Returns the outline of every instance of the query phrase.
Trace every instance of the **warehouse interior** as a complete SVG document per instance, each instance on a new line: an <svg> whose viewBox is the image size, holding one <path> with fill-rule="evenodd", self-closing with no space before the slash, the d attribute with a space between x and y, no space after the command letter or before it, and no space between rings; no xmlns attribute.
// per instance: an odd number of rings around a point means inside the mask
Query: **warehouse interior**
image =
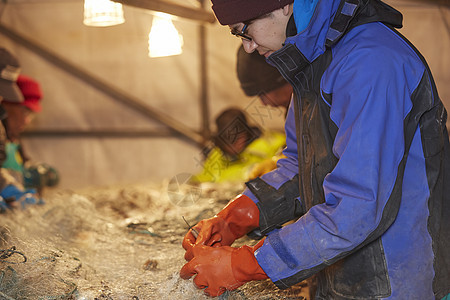
<svg viewBox="0 0 450 300"><path fill-rule="evenodd" d="M39 80L43 93L42 110L23 134L23 142L32 160L49 164L59 171L59 184L46 189L42 196L47 204L0 216L4 239L1 249L14 245L32 264L0 265L0 299L175 299L208 299L189 282L179 279L177 272L184 262L181 240L188 228L182 216L194 223L215 213L244 188L243 184L204 184L194 203L179 203L170 195L171 183L199 171L202 166L202 154L215 130L214 118L227 107L239 107L261 128L283 132L284 113L282 109L262 105L257 97L247 97L241 89L236 74L236 54L241 41L230 36L229 28L217 23L208 0L116 0L122 5L124 22L113 26L88 26L83 22L85 6L83 0L1 0L0 5L0 46L6 48L18 58L23 73ZM450 100L450 5L449 0L388 0L384 1L402 12L404 20L401 32L420 50L432 70L440 97L448 111ZM182 53L174 56L149 57L149 34L154 20L161 12L172 15L174 26L182 37ZM224 294L223 299L309 299L303 284L281 292L270 281L246 286L237 291Z"/></svg>

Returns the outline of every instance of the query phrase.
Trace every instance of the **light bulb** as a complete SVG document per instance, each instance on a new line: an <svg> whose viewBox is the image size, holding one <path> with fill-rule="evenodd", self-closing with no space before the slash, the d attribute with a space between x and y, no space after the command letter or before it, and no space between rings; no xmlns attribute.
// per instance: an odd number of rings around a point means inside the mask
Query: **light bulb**
<svg viewBox="0 0 450 300"><path fill-rule="evenodd" d="M182 53L183 38L178 32L174 25L172 21L172 16L168 14L158 12L155 15L152 22L152 26L149 34L148 47L150 57L162 57L167 56L178 55Z"/></svg>
<svg viewBox="0 0 450 300"><path fill-rule="evenodd" d="M93 26L102 27L116 25L124 23L124 20L122 4L118 3L108 0L85 0L84 5L84 19L83 23L88 26Z"/></svg>

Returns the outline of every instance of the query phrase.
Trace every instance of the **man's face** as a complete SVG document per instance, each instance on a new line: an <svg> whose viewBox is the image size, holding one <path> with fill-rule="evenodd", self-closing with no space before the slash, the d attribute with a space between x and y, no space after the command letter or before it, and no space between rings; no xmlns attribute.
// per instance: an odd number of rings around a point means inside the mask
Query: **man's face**
<svg viewBox="0 0 450 300"><path fill-rule="evenodd" d="M286 37L286 27L292 12L292 7L289 5L274 11L269 14L251 21L247 23L247 27L244 33L252 39L250 40L242 38L242 41L244 49L247 53L251 53L256 50L261 55L267 57L282 47ZM241 32L246 24L242 23L231 24L230 29Z"/></svg>

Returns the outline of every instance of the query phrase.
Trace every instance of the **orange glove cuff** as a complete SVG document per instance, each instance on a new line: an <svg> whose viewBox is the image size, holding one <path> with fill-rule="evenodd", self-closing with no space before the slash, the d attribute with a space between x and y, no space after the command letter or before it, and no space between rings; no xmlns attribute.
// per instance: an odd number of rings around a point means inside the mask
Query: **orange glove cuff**
<svg viewBox="0 0 450 300"><path fill-rule="evenodd" d="M253 247L245 246L235 249L231 256L231 265L235 279L242 283L248 282L254 280L261 280L269 278L258 263L254 255L254 251L264 244L261 240L257 245Z"/></svg>
<svg viewBox="0 0 450 300"><path fill-rule="evenodd" d="M237 239L243 236L253 230L259 227L259 210L255 203L248 197L244 195L239 195L234 199L229 202L222 211L217 214L217 216L225 220L231 232L235 237Z"/></svg>

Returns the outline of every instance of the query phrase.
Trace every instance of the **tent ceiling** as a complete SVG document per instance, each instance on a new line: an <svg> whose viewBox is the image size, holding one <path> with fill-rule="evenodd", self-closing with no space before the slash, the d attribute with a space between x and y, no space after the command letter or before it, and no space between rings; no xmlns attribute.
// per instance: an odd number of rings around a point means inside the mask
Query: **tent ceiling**
<svg viewBox="0 0 450 300"><path fill-rule="evenodd" d="M213 23L215 22L215 17L212 12L204 9L200 7L197 7L186 5L193 1L184 1L180 4L173 1L159 0L111 0L119 3L132 7L162 12L188 19L202 22ZM40 3L59 2L57 3L66 2L81 2L84 0L2 0L3 2L8 3ZM194 1L199 3L204 0L200 0L198 1Z"/></svg>
<svg viewBox="0 0 450 300"><path fill-rule="evenodd" d="M181 5L172 2L157 0L112 0L115 2L122 3L122 4L154 11L158 11L189 19L205 22L214 23L216 19L212 13L201 8L193 8Z"/></svg>
<svg viewBox="0 0 450 300"><path fill-rule="evenodd" d="M169 7L173 5L188 9L189 10L197 10L190 7L184 6L185 2L193 2L191 1L182 1L184 2L178 1L184 5L176 5L174 1L162 0L118 0L115 2L120 2L127 5L138 7L138 3L142 6L152 6L154 7L160 5L163 7L169 6ZM395 3L400 3L402 4L414 2L421 2L427 4L433 4L446 6L450 6L450 0L386 0L386 2ZM13 3L46 3L55 2L59 3L64 2L80 2L84 0L2 0L0 2ZM209 2L206 3L209 5ZM153 9L147 8L153 10Z"/></svg>

